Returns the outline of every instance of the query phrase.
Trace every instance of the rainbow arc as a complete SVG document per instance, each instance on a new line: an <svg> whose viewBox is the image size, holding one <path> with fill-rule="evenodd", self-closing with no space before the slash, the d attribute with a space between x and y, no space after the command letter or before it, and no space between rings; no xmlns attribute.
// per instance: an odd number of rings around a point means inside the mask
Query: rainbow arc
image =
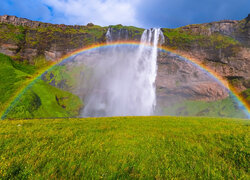
<svg viewBox="0 0 250 180"><path fill-rule="evenodd" d="M100 48L105 48L112 47L118 45L132 45L137 46L141 45L141 42L135 41L117 41L119 42L115 42L105 43L95 44L79 49L64 56L58 59L51 63L51 65L45 69L40 71L37 75L32 78L26 83L27 85L19 90L16 94L11 100L11 101L1 116L1 119L5 119L10 111L19 100L24 93L39 79L40 79L43 74L54 69L52 68L61 63L71 59L70 57L89 51L94 50L96 50ZM215 71L201 63L202 62L198 60L190 57L175 50L162 46L158 46L158 49L165 52L170 53L174 55L177 55L180 59L188 62L191 63L198 68L204 71L211 77L222 85L228 90L230 91L238 105L243 110L247 117L248 118L250 119L250 105L239 95L237 93L234 88L230 86L226 80L224 79L218 74ZM149 44L143 44L143 45L151 47L153 45Z"/></svg>

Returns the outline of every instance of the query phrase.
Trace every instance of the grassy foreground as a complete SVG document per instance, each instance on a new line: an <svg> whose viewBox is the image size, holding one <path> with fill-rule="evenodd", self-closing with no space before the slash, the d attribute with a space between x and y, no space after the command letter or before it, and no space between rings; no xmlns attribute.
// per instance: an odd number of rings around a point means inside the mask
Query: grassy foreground
<svg viewBox="0 0 250 180"><path fill-rule="evenodd" d="M166 179L174 178L181 179L249 179L249 135L250 129L248 120L206 118L178 117L115 117L113 118L58 119L30 120L6 120L0 121L0 179L7 179L11 178L54 179L91 178L98 179L102 178L109 179L129 179L133 178Z"/></svg>

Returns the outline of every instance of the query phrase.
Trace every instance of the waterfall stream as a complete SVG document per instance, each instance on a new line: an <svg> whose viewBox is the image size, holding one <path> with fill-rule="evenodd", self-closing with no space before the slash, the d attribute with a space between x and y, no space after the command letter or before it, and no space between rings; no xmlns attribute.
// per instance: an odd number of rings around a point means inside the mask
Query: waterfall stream
<svg viewBox="0 0 250 180"><path fill-rule="evenodd" d="M140 46L135 46L129 45L125 46L119 45L109 48L100 53L101 55L99 61L92 66L93 70L93 75L91 79L92 85L93 88L85 99L85 108L83 109L82 116L87 117L112 116L128 116L153 115L156 102L155 82L157 73L157 46L164 42L164 37L160 29L153 29L145 30L141 37ZM106 35L107 43L121 39L119 36L127 37L128 32L123 30L117 33L116 33L113 38L112 29L109 29ZM146 45L150 42L151 46Z"/></svg>

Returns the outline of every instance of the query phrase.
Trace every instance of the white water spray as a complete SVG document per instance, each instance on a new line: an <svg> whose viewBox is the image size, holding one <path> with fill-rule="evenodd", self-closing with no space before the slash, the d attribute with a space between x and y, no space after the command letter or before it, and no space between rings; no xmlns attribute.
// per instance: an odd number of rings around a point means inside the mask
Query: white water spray
<svg viewBox="0 0 250 180"><path fill-rule="evenodd" d="M141 43L139 47L118 45L114 47L107 49L100 53L100 59L92 65L93 71L93 75L90 81L92 89L87 93L88 95L84 98L85 106L82 115L86 117L91 116L95 117L102 116L124 116L153 115L156 102L155 81L157 73L157 45L164 42L164 37L160 29L150 29L144 31L141 37ZM116 38L112 38L112 31L110 28L107 33L107 41L109 42ZM147 46L146 43L151 43L153 46Z"/></svg>

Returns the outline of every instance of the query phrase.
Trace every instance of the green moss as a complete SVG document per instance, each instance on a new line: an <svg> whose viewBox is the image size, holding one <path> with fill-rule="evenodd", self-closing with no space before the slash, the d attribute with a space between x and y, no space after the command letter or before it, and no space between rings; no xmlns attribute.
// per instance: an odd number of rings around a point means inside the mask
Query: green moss
<svg viewBox="0 0 250 180"><path fill-rule="evenodd" d="M170 45L171 46L177 48L183 48L188 47L192 44L194 43L198 43L200 47L214 47L217 49L225 48L237 45L239 45L239 42L234 39L230 37L226 36L216 33L209 35L194 34L193 32L189 31L185 31L181 28L171 29L163 28L163 33L167 40Z"/></svg>
<svg viewBox="0 0 250 180"><path fill-rule="evenodd" d="M64 64L65 65L59 65L55 66L43 76L43 80L55 87L71 92L76 92L77 87L79 82L79 77L82 77L81 80L88 80L93 74L93 72L91 68L86 66L83 64L72 65L68 65ZM84 77L83 75L84 73Z"/></svg>
<svg viewBox="0 0 250 180"><path fill-rule="evenodd" d="M249 88L245 90L241 93L242 96L250 106L250 88Z"/></svg>
<svg viewBox="0 0 250 180"><path fill-rule="evenodd" d="M50 71L45 74L44 79L45 81L54 86L60 88L70 90L71 87L75 87L76 85L76 78L72 76L72 75L75 70L76 69L69 71L65 65L56 65L58 66L54 66Z"/></svg>
<svg viewBox="0 0 250 180"><path fill-rule="evenodd" d="M111 28L115 31L117 31L121 29L125 29L129 31L131 34L133 39L136 35L137 36L143 35L142 34L144 30L143 28L140 28L132 26L124 26L120 24L116 25L110 25L109 27Z"/></svg>
<svg viewBox="0 0 250 180"><path fill-rule="evenodd" d="M178 43L189 43L197 39L199 39L202 37L198 35L193 35L189 33L181 31L179 28L175 29L169 29L163 28L163 33L165 37L167 37L171 45L172 44L175 42Z"/></svg>
<svg viewBox="0 0 250 180"><path fill-rule="evenodd" d="M63 32L63 29L62 28L57 26L51 25L52 26L42 27L38 27L31 30L35 30L40 33L50 33L59 32Z"/></svg>
<svg viewBox="0 0 250 180"><path fill-rule="evenodd" d="M25 39L25 30L23 26L15 26L11 24L0 23L1 24L0 33L0 39L6 41L10 41L16 44L20 43L21 42Z"/></svg>

